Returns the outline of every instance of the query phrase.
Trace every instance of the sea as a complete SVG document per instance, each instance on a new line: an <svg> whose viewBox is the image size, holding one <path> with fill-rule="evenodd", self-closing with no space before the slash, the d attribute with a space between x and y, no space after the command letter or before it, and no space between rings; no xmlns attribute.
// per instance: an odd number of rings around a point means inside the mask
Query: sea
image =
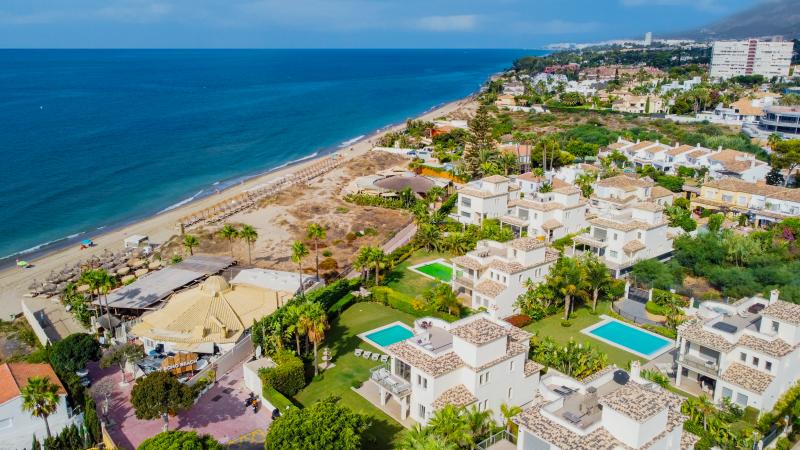
<svg viewBox="0 0 800 450"><path fill-rule="evenodd" d="M0 257L6 264L38 255L197 199L253 176L347 146L366 135L477 91L489 75L507 69L517 57L546 53L538 50L456 50L0 50Z"/></svg>

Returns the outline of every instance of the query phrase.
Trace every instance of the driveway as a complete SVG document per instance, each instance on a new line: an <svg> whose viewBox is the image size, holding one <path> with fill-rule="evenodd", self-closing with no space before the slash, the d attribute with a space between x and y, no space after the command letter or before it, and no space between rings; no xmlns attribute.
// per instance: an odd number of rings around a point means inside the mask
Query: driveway
<svg viewBox="0 0 800 450"><path fill-rule="evenodd" d="M271 421L270 412L263 408L257 413L253 413L251 408L244 408L244 402L250 392L244 385L243 370L240 365L217 380L216 385L204 394L193 407L169 419L169 430L194 430L201 434L210 434L224 444L231 444L230 448L242 449L262 448L267 429ZM133 382L124 387L118 384L121 379L121 373L118 368L100 369L96 362L89 365L93 386L92 393L98 406L98 413L102 414L103 396L96 387L105 383L112 387L109 403L108 419L110 423L108 430L115 443L121 448L133 450L145 439L162 431L162 420L143 420L137 419L129 400Z"/></svg>

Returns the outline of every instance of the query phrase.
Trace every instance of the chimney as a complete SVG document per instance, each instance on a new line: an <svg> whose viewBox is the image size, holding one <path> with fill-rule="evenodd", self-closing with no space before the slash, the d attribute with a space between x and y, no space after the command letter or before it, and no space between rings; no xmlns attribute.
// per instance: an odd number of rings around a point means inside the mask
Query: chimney
<svg viewBox="0 0 800 450"><path fill-rule="evenodd" d="M780 292L778 289L774 289L770 291L769 305L773 304L777 302L779 298Z"/></svg>
<svg viewBox="0 0 800 450"><path fill-rule="evenodd" d="M631 377L635 380L641 380L641 370L639 361L635 360L631 362L630 369L630 373Z"/></svg>

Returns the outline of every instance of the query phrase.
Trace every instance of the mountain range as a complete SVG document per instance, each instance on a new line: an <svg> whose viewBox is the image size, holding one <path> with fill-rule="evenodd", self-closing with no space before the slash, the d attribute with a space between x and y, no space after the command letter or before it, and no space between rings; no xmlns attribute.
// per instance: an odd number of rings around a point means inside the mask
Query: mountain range
<svg viewBox="0 0 800 450"><path fill-rule="evenodd" d="M776 36L780 35L787 39L800 38L800 0L762 0L752 7L711 24L697 29L674 33L672 37L677 38L688 38L698 40L725 39L740 39L756 37Z"/></svg>

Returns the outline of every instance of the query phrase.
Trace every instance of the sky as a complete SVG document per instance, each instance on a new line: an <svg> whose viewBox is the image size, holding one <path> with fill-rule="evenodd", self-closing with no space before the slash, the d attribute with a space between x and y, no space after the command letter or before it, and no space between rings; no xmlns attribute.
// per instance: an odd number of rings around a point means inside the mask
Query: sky
<svg viewBox="0 0 800 450"><path fill-rule="evenodd" d="M637 37L650 30L657 35L702 26L764 0L0 0L0 47L12 48L539 48L554 42L591 42L608 39Z"/></svg>

